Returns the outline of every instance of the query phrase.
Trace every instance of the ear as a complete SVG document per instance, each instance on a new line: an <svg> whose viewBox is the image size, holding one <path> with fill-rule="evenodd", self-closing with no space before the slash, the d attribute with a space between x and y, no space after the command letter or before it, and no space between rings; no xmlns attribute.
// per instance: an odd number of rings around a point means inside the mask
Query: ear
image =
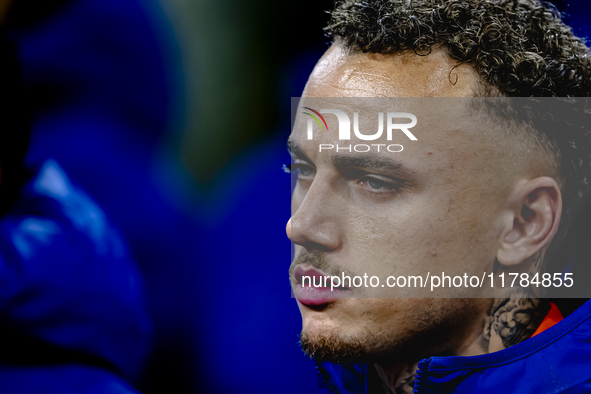
<svg viewBox="0 0 591 394"><path fill-rule="evenodd" d="M519 264L549 245L557 231L560 221L562 209L562 200L560 190L555 180L549 177L539 177L531 180L525 180L518 183L511 194L509 202L511 207L505 219L506 224L500 239L500 243L497 253L497 259L503 266L511 266Z"/></svg>

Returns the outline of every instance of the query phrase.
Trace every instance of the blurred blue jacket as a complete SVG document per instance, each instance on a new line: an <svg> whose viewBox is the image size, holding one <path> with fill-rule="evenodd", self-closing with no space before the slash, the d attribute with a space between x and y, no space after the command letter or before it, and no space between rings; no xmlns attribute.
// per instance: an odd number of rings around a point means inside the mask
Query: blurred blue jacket
<svg viewBox="0 0 591 394"><path fill-rule="evenodd" d="M472 357L433 357L421 361L415 378L414 393L424 394L447 393L464 394L476 392L480 394L517 393L562 393L575 394L591 392L591 300L582 306L563 320L532 338L498 352ZM374 393L381 388L371 386L372 382L368 381L368 367L360 364L348 366L325 363L317 365L320 380L331 393L348 394Z"/></svg>
<svg viewBox="0 0 591 394"><path fill-rule="evenodd" d="M101 209L83 192L75 188L55 161L50 160L43 163L38 172L24 187L18 201L0 221L0 302L0 392L5 393L134 393L126 381L136 377L148 352L151 338L151 325L145 308L142 282L134 263L118 233L109 225Z"/></svg>

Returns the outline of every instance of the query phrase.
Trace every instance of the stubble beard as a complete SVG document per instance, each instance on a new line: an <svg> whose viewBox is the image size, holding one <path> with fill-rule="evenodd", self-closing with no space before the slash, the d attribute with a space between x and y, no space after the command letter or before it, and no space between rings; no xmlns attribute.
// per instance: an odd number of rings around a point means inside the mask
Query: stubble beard
<svg viewBox="0 0 591 394"><path fill-rule="evenodd" d="M346 336L335 333L325 334L310 333L303 329L300 335L300 345L305 354L310 358L316 361L321 362L327 361L329 362L343 364L359 362L372 362L382 357L386 353L391 353L396 348L396 344L368 333L362 337Z"/></svg>
<svg viewBox="0 0 591 394"><path fill-rule="evenodd" d="M305 330L300 333L300 345L305 354L310 358L319 362L328 362L341 364L360 363L403 362L416 357L423 352L425 347L419 343L424 342L422 336L415 338L401 338L384 333L380 335L368 332L355 336L336 332L328 333L312 333Z"/></svg>
<svg viewBox="0 0 591 394"><path fill-rule="evenodd" d="M458 340L465 336L465 330L469 328L467 322L474 318L474 310L471 306L471 300L454 299L443 305L433 305L429 308L413 312L414 318L408 315L402 317L398 327L371 327L367 326L363 329L357 329L355 333L348 333L337 329L321 332L302 330L300 337L300 345L305 354L313 360L321 362L325 361L342 364L355 363L378 363L387 364L403 362L412 363L426 357L454 355Z"/></svg>

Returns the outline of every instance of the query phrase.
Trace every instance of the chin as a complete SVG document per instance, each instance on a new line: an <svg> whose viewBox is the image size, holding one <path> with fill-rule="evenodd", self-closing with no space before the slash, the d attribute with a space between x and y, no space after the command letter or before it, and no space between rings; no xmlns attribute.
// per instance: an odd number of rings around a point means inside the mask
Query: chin
<svg viewBox="0 0 591 394"><path fill-rule="evenodd" d="M316 361L322 362L326 361L334 363L344 364L349 363L364 363L375 362L384 358L396 357L400 344L387 335L378 335L366 330L355 330L351 333L341 329L322 330L320 325L316 325L314 329L310 330L304 328L300 335L300 342L302 349L307 356Z"/></svg>
<svg viewBox="0 0 591 394"><path fill-rule="evenodd" d="M337 332L326 333L310 331L303 329L300 335L300 345L305 354L310 358L316 361L322 362L326 361L334 363L347 363L368 361L368 356L364 341L360 339L353 340L349 337L341 335Z"/></svg>
<svg viewBox="0 0 591 394"><path fill-rule="evenodd" d="M327 361L339 363L362 362L378 362L382 360L403 360L425 353L427 348L434 349L445 346L445 342L457 332L456 325L448 325L449 321L457 322L466 321L453 313L436 314L444 309L442 304L432 300L406 299L342 299L321 310L315 310L299 304L302 317L301 347L308 356L318 361Z"/></svg>
<svg viewBox="0 0 591 394"><path fill-rule="evenodd" d="M371 346L376 345L380 347L384 344L382 339L372 334L368 322L364 322L360 315L354 318L341 310L340 305L334 305L321 311L311 309L301 304L302 322L302 330L300 337L302 349L307 356L317 361L327 361L335 363L367 362L373 359L375 355Z"/></svg>
<svg viewBox="0 0 591 394"><path fill-rule="evenodd" d="M300 310L302 317L302 330L313 335L325 335L343 328L341 322L339 322L338 315L335 316L326 310L319 311L317 310L313 310L300 304Z"/></svg>

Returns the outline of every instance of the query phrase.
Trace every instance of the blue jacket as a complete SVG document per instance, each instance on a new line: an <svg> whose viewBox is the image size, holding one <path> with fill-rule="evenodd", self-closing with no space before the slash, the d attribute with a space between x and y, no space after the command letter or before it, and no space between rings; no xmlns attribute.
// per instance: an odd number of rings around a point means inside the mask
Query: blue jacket
<svg viewBox="0 0 591 394"><path fill-rule="evenodd" d="M591 300L582 306L559 323L528 340L498 352L472 357L433 357L421 361L415 379L414 392L422 394L447 393L463 394L472 393L484 394L513 393L563 393L574 394L591 392ZM322 382L334 393L349 394L374 393L375 391L368 387L368 368L364 365L351 365L347 366L324 363L316 366Z"/></svg>
<svg viewBox="0 0 591 394"><path fill-rule="evenodd" d="M134 392L126 381L131 381L140 370L148 351L151 338L151 326L146 309L141 277L120 236L109 224L100 208L83 192L72 185L56 162L49 160L44 163L31 181L25 185L17 202L0 221L0 371L0 390L4 393L58 393L62 394L113 393L120 394Z"/></svg>

